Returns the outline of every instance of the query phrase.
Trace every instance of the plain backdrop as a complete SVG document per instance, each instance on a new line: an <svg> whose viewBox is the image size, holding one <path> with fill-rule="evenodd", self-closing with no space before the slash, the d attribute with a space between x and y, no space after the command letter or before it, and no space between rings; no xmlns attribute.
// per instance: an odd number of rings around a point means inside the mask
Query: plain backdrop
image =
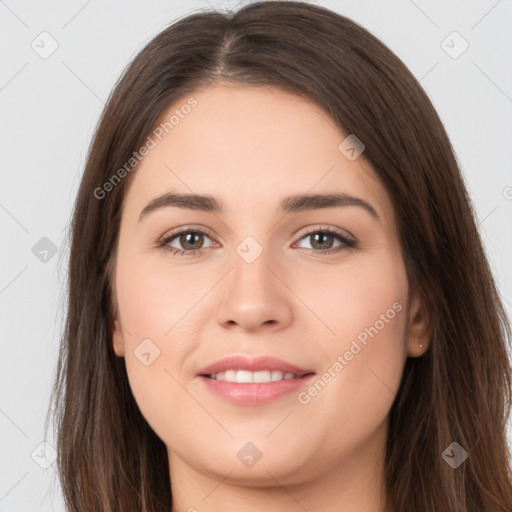
<svg viewBox="0 0 512 512"><path fill-rule="evenodd" d="M248 2L230 1L119 1L79 0L56 2L0 0L1 65L0 70L0 139L1 149L0 224L2 236L0 275L1 366L0 375L0 512L65 511L56 477L52 437L44 440L44 422L53 381L64 312L64 288L68 253L63 241L91 137L106 99L123 69L148 41L178 17L198 9L235 7ZM314 1L353 19L377 36L397 54L420 81L444 123L459 160L473 200L485 246L509 315L512 308L511 243L512 197L512 69L509 57L512 46L512 0L477 0L390 0L383 2L364 0Z"/></svg>

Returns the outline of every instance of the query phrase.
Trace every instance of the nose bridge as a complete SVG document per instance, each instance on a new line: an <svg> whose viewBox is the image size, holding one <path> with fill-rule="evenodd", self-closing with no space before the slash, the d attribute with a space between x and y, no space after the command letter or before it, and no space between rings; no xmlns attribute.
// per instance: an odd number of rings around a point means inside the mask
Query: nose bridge
<svg viewBox="0 0 512 512"><path fill-rule="evenodd" d="M252 236L247 236L235 249L235 255L233 255L233 262L234 268L231 286L233 291L240 292L249 297L261 295L262 292L269 293L275 285L275 283L270 283L272 274L269 269L273 266L277 266L275 259L272 255L272 250L268 242L261 243ZM254 292L248 293L251 287Z"/></svg>
<svg viewBox="0 0 512 512"><path fill-rule="evenodd" d="M256 288L266 285L273 287L276 283L269 283L272 273L269 268L277 267L279 264L276 252L276 244L272 241L274 232L266 227L268 222L263 219L263 213L261 209L255 217L253 212L258 210L252 205L247 212L241 214L239 225L232 226L233 230L233 251L231 263L234 267L231 278L231 287L233 292L247 292L245 284L253 286L256 296L263 291ZM267 286L267 291L271 290Z"/></svg>
<svg viewBox="0 0 512 512"><path fill-rule="evenodd" d="M231 262L234 270L227 277L220 306L218 312L219 316L218 320L222 323L235 323L246 329L254 329L263 324L269 324L274 325L287 323L291 317L291 306L289 302L290 298L283 283L274 275L278 272L279 264L278 259L270 246L269 237L265 236L267 242L258 240L253 236L248 235L235 248Z"/></svg>

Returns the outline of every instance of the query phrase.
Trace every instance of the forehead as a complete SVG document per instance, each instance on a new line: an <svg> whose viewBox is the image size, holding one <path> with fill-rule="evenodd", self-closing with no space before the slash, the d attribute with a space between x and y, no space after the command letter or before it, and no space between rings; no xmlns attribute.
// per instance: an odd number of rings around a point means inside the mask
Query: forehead
<svg viewBox="0 0 512 512"><path fill-rule="evenodd" d="M383 214L390 213L391 206L385 190L363 155L351 161L339 148L347 136L324 110L311 101L275 88L225 84L203 89L181 99L163 113L156 128L150 135L154 143L152 148L140 163L127 194L125 204L141 211L149 200L170 190L191 193L209 194L221 198L227 212L248 209L270 209L277 205L283 197L293 194L339 192L371 199Z"/></svg>

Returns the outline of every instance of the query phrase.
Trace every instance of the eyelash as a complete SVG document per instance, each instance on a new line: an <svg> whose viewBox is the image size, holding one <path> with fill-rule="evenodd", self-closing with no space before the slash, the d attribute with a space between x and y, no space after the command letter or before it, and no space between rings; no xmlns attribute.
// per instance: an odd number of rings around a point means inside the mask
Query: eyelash
<svg viewBox="0 0 512 512"><path fill-rule="evenodd" d="M345 251L351 250L356 247L356 242L338 231L330 228L324 229L313 229L303 234L299 240L301 240L310 235L315 234L331 235L335 237L345 245L332 249L324 250L310 249L310 254L317 256L322 256L334 253L341 253ZM168 251L175 255L185 256L187 257L195 255L202 252L204 249L199 249L188 251L169 247L168 244L178 236L184 233L191 233L203 235L209 238L211 238L206 232L200 229L195 229L186 228L173 232L157 243L157 247Z"/></svg>

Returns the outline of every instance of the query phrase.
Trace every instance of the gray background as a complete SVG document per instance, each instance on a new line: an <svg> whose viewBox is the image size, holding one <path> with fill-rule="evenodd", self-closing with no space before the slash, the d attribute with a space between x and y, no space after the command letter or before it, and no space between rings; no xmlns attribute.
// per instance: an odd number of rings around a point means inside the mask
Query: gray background
<svg viewBox="0 0 512 512"><path fill-rule="evenodd" d="M56 476L51 436L43 446L44 421L55 370L58 343L63 321L64 289L68 249L63 242L92 133L108 95L124 67L147 42L175 18L200 8L237 6L242 2L198 1L88 1L48 2L0 0L1 65L0 70L1 167L0 218L2 242L0 273L1 368L0 373L0 511L64 511ZM512 281L511 277L512 159L512 69L509 58L512 47L512 0L453 1L399 0L385 1L315 1L355 20L376 35L401 58L421 82L443 120L467 180L479 221L479 227L509 315L512 309ZM57 43L59 48L47 55Z"/></svg>

